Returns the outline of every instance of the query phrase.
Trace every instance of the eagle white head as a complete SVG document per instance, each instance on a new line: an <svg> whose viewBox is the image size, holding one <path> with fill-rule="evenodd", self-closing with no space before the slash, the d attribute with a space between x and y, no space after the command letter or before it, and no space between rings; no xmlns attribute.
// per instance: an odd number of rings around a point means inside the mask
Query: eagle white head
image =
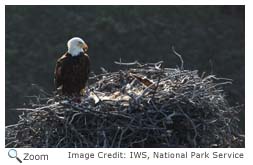
<svg viewBox="0 0 253 165"><path fill-rule="evenodd" d="M80 52L87 52L88 48L87 44L80 38L79 37L76 37L72 38L67 42L68 52L69 53L73 56L76 56L80 54Z"/></svg>

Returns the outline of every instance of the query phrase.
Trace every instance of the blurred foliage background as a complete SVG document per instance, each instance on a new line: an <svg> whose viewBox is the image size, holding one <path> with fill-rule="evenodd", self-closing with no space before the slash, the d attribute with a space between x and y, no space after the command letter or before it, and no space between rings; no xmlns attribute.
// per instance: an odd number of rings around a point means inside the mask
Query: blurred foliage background
<svg viewBox="0 0 253 165"><path fill-rule="evenodd" d="M227 97L231 105L240 104L244 104L245 90L245 6L6 6L6 53L5 57L6 73L5 81L6 85L6 124L11 124L17 122L18 117L16 112L10 109L23 106L27 99L26 96L34 94L30 84L36 84L42 87L51 94L54 89L53 80L53 73L56 60L67 50L66 43L72 37L78 36L84 39L89 46L89 53L92 63L92 70L96 73L100 73L100 67L103 67L111 71L120 69L112 62L120 59L124 62L130 62L136 60L143 62L156 62L161 60L165 61L165 67L175 67L181 64L179 60L173 53L171 47L175 46L176 50L182 55L185 62L185 69L198 70L201 75L203 72L215 74L220 77L224 77L234 79L233 84L225 89L227 93ZM242 127L244 130L244 111L241 115L242 121Z"/></svg>

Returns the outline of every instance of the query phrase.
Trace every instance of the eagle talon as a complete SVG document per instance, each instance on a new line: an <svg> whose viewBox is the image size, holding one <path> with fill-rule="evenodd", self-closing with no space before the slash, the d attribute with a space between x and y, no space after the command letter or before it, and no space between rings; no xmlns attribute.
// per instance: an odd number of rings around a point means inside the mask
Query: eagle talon
<svg viewBox="0 0 253 165"><path fill-rule="evenodd" d="M81 97L82 96L85 96L86 94L86 90L84 89L83 88L80 92Z"/></svg>

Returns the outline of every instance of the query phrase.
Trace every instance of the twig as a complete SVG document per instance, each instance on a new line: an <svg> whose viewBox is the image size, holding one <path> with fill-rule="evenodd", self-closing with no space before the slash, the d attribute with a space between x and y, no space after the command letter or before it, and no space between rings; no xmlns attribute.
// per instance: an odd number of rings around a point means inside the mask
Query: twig
<svg viewBox="0 0 253 165"><path fill-rule="evenodd" d="M176 51L174 47L175 46L172 46L172 50L175 55L178 56L181 62L181 66L180 69L183 70L184 70L184 62L182 56L177 52Z"/></svg>

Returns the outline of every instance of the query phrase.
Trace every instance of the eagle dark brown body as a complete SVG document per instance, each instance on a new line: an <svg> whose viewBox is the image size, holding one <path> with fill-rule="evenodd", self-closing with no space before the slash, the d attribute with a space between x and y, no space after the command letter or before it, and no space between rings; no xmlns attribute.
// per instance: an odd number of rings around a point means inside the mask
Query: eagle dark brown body
<svg viewBox="0 0 253 165"><path fill-rule="evenodd" d="M57 62L55 70L55 85L57 89L60 87L63 95L72 96L76 96L80 95L81 90L84 89L86 84L89 77L90 69L90 63L89 56L81 51L80 54L76 56L72 56L71 54L67 52L62 57L57 60Z"/></svg>

